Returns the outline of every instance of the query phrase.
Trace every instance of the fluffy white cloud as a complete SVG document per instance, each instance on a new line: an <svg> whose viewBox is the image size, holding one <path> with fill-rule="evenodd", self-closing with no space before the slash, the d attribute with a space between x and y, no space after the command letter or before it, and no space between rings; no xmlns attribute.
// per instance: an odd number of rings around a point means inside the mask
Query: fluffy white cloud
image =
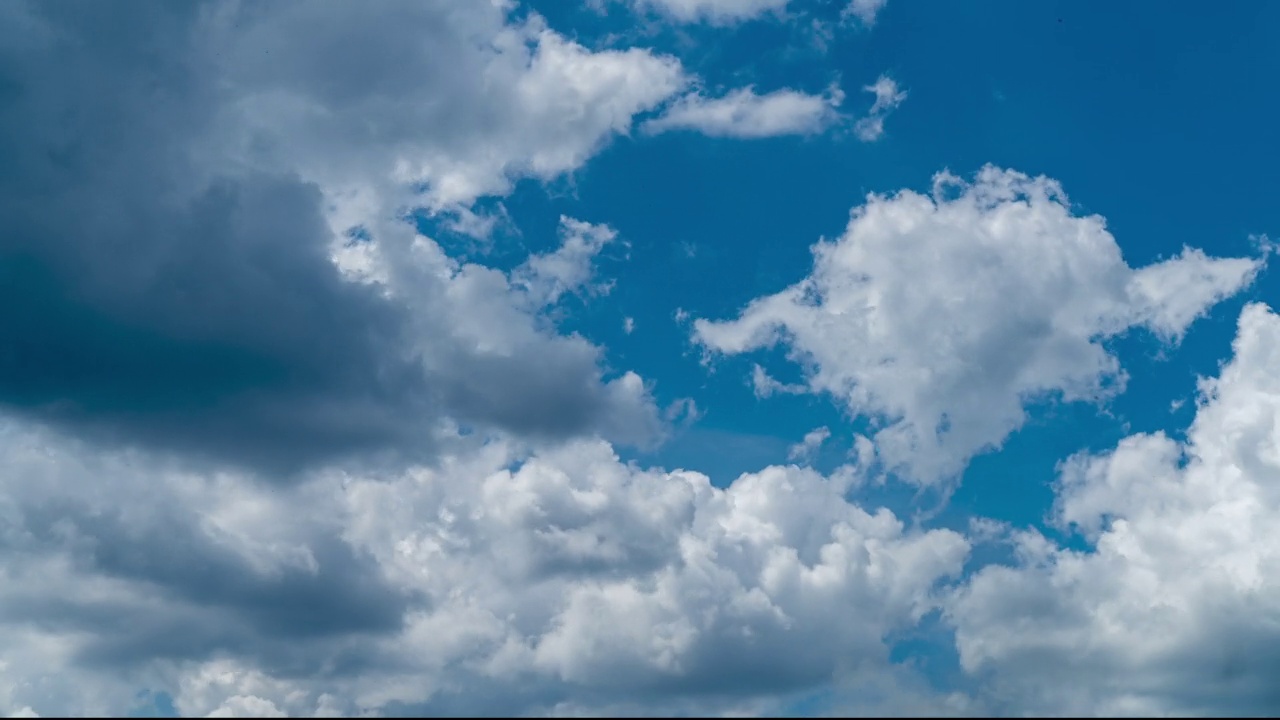
<svg viewBox="0 0 1280 720"><path fill-rule="evenodd" d="M881 457L891 467L920 482L934 482L957 474L973 454L997 446L1025 420L1024 404L1053 395L1066 400L1101 400L1123 385L1124 374L1102 342L1139 325L1175 341L1210 305L1249 284L1262 259L1210 259L1194 249L1142 269L1129 268L1100 216L1075 216L1059 186L1051 180L987 166L969 184L945 173L937 177L932 197L905 190L893 196L870 195L840 238L815 244L813 270L807 278L777 294L753 300L735 320L716 322L700 319L694 325L695 339L713 352L739 354L782 343L792 359L803 366L809 391L828 393L855 414L870 416L883 424L874 437Z"/></svg>
<svg viewBox="0 0 1280 720"><path fill-rule="evenodd" d="M948 616L955 625L962 667L986 680L991 697L1010 713L1098 715L1267 715L1280 706L1280 559L1280 396L1280 318L1262 305L1249 305L1241 315L1232 359L1216 379L1201 380L1201 404L1183 443L1161 433L1128 437L1109 454L1077 456L1063 465L1055 514L1058 524L1081 532L1092 547L1084 552L1059 547L1035 532L1014 537L1020 560L1015 566L991 566L978 573L949 603Z"/></svg>
<svg viewBox="0 0 1280 720"><path fill-rule="evenodd" d="M661 116L645 122L642 129L650 133L678 130L695 130L710 136L748 138L811 134L820 132L840 119L838 109L844 95L836 88L826 95L812 95L790 89L783 89L760 95L751 87L737 90L718 98L708 98L699 93L685 95L670 105Z"/></svg>
<svg viewBox="0 0 1280 720"><path fill-rule="evenodd" d="M881 75L875 83L864 87L864 90L875 95L875 100L867 115L855 122L854 131L858 138L865 142L874 142L884 134L884 119L906 99L908 92L900 89L896 81L886 75Z"/></svg>
<svg viewBox="0 0 1280 720"><path fill-rule="evenodd" d="M714 24L726 25L754 18L769 12L782 11L790 0L632 0L637 8L653 9L674 20L687 23L705 21Z"/></svg>
<svg viewBox="0 0 1280 720"><path fill-rule="evenodd" d="M28 706L44 714L126 712L141 688L169 691L182 714L325 714L418 708L425 712L544 712L571 701L586 711L659 696L721 710L827 682L838 672L890 672L884 638L935 606L934 584L960 572L969 544L955 532L908 530L887 510L870 513L843 499L859 472L849 467L828 478L798 467L770 467L717 490L699 473L646 470L621 463L606 443L586 440L527 457L512 444L464 439L435 466L388 477L327 474L293 487L264 486L241 476L184 474L141 454L103 454L9 422L3 435L0 571L0 660L10 663L1 697L10 711Z"/></svg>

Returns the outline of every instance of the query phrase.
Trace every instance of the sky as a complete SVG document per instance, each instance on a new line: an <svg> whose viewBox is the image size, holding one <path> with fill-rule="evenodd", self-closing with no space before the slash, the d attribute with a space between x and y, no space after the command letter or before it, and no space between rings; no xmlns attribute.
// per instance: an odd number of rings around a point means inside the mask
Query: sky
<svg viewBox="0 0 1280 720"><path fill-rule="evenodd" d="M896 0L543 0L0 2L0 716L785 715L789 716L1276 715L1280 706L1280 313L1280 278L1269 268L1280 234L1277 174L1280 4L1241 1L1214 8L1085 2L908 3Z"/></svg>

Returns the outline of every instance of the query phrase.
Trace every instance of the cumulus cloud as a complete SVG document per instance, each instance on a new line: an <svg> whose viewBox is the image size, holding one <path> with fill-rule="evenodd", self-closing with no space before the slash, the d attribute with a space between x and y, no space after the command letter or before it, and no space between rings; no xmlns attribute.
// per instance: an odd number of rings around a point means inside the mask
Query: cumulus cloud
<svg viewBox="0 0 1280 720"><path fill-rule="evenodd" d="M401 220L406 209L461 214L479 196L506 192L517 178L549 179L577 168L612 137L629 131L633 117L673 95L686 82L678 61L641 50L591 51L552 31L535 15L514 22L501 3L376 3L354 7L305 3L132 4L127 7L14 2L0 9L0 26L25 29L0 35L0 78L15 91L0 108L0 338L0 404L27 417L117 444L138 444L284 474L341 456L429 455L438 426L454 420L553 438L611 427L632 439L651 434L655 415L639 377L604 378L599 349L579 337L559 336L535 308L589 282L589 257L609 231L566 223L566 246L553 256L534 258L513 277L444 259L438 246Z"/></svg>
<svg viewBox="0 0 1280 720"><path fill-rule="evenodd" d="M462 445L439 463L390 477L327 473L302 486L268 487L236 474L190 474L137 452L104 454L10 421L4 427L0 503L0 661L9 663L0 697L11 711L28 706L43 714L119 714L130 709L139 688L169 692L183 715L391 712L500 713L547 711L569 702L588 710L661 697L706 709L735 707L826 682L839 670L890 671L884 638L937 605L936 582L960 572L968 543L952 530L909 530L887 510L868 512L844 499L860 470L848 466L829 478L798 467L768 467L719 490L700 474L623 465L604 441L580 441L528 456L506 441Z"/></svg>
<svg viewBox="0 0 1280 720"><path fill-rule="evenodd" d="M812 95L791 89L783 89L760 95L752 87L736 90L717 98L708 98L698 92L685 95L673 103L658 117L645 122L642 127L646 132L655 133L676 130L694 130L713 137L759 138L786 135L804 135L818 133L840 119L838 109L844 95L836 88L826 95Z"/></svg>
<svg viewBox="0 0 1280 720"><path fill-rule="evenodd" d="M858 138L865 142L874 142L884 134L884 119L906 99L908 92L900 89L896 81L886 75L881 75L875 83L864 87L864 90L875 95L875 100L867 115L855 122L854 131Z"/></svg>
<svg viewBox="0 0 1280 720"><path fill-rule="evenodd" d="M1250 305L1241 313L1233 357L1217 378L1201 380L1198 413L1181 443L1161 433L1128 436L1109 454L1076 456L1062 467L1054 516L1059 527L1078 531L1091 547L1082 551L1059 547L1032 530L1013 537L1020 558L1016 565L986 567L949 601L947 614L956 629L961 663L966 671L985 679L990 696L1010 713L1097 715L1265 715L1274 711L1280 700L1275 678L1280 666L1280 549L1274 530L1280 519L1280 385L1274 370L1280 362L1280 317L1262 305Z"/></svg>
<svg viewBox="0 0 1280 720"><path fill-rule="evenodd" d="M1057 182L987 166L970 182L940 174L931 197L906 190L891 196L872 195L854 213L843 236L815 244L812 274L778 294L754 299L735 320L694 322L694 339L716 354L736 355L782 343L805 372L808 391L828 394L852 413L873 418L883 426L874 435L880 457L904 476L926 484L956 475L972 455L997 446L1025 421L1025 403L1051 396L1069 401L1106 399L1124 384L1124 372L1102 341L1142 326L1173 342L1214 303L1248 284L1264 261L1250 258L1213 259L1194 249L1141 269L1129 268L1100 216L1076 216Z"/></svg>
<svg viewBox="0 0 1280 720"><path fill-rule="evenodd" d="M770 12L777 12L783 10L790 0L632 0L636 8L656 10L671 19L684 23L705 22L721 25L727 25L755 18Z"/></svg>

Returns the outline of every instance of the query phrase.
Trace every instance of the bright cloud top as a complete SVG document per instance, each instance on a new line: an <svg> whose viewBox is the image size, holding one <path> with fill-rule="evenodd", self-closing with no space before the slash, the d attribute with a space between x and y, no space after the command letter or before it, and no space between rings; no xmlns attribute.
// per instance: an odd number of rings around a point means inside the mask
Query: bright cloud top
<svg viewBox="0 0 1280 720"><path fill-rule="evenodd" d="M306 3L282 3L250 12L223 5L198 27L208 52L216 52L215 69L235 95L225 109L228 138L246 143L239 155L263 163L283 162L304 171L307 177L338 189L355 181L422 186L426 204L437 209L470 202L481 196L506 194L512 181L526 176L546 180L576 169L613 136L629 132L634 115L654 108L683 87L687 79L678 60L639 49L592 51L547 28L536 14L520 23L509 23L501 4L480 2L465 5L389 4L375 12ZM334 65L352 43L368 49L357 68Z"/></svg>
<svg viewBox="0 0 1280 720"><path fill-rule="evenodd" d="M813 271L807 278L779 293L753 300L734 321L695 321L695 339L713 352L732 356L783 343L791 359L805 367L808 391L829 394L853 414L869 416L883 424L873 438L887 466L925 484L956 475L973 454L997 446L1025 421L1025 403L1057 395L1065 400L1103 400L1124 384L1123 371L1101 342L1135 327L1145 327L1174 342L1212 304L1246 286L1263 263L1259 258L1212 259L1191 248L1174 258L1140 269L1129 268L1100 216L1076 217L1056 182L988 166L970 184L947 174L938 175L932 197L905 190L893 196L872 196L855 211L842 237L815 245Z"/></svg>
<svg viewBox="0 0 1280 720"><path fill-rule="evenodd" d="M1262 305L1250 305L1241 313L1233 358L1217 378L1201 381L1201 405L1183 443L1160 433L1129 436L1108 454L1076 456L1062 467L1055 517L1059 525L1082 532L1094 549L1082 552L1058 547L1033 530L1012 537L1020 559L1016 566L990 566L979 572L949 604L948 615L955 625L962 666L970 673L991 678L990 694L1004 707L1039 713L1092 715L1269 714L1280 700L1274 680L1280 657L1280 547L1274 529L1280 521L1280 404L1280 317Z"/></svg>

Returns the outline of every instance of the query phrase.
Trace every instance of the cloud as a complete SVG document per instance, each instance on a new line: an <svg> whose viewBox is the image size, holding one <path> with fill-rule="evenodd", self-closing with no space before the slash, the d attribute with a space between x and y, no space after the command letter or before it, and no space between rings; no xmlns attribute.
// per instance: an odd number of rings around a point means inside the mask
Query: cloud
<svg viewBox="0 0 1280 720"><path fill-rule="evenodd" d="M594 276L594 261L605 246L617 241L617 232L608 226L588 223L561 215L559 231L561 245L554 252L532 256L512 273L513 284L520 288L537 309L548 306L559 301L565 294L580 293L595 294L608 292L608 286L591 286Z"/></svg>
<svg viewBox="0 0 1280 720"><path fill-rule="evenodd" d="M824 426L806 433L801 443L791 446L788 451L788 460L809 460L831 436L830 429Z"/></svg>
<svg viewBox="0 0 1280 720"><path fill-rule="evenodd" d="M1054 517L1059 526L1082 533L1090 548L1081 551L1060 547L1031 530L1013 538L1020 557L1016 565L985 567L949 602L947 614L956 629L961 663L966 671L984 679L992 697L1011 713L1102 715L1251 715L1273 712L1280 700L1274 680L1280 668L1280 551L1273 529L1280 520L1280 466L1276 430L1280 425L1280 385L1273 370L1280 361L1280 318L1263 305L1249 305L1241 313L1233 357L1217 378L1200 381L1200 408L1182 443L1160 433L1129 436L1108 454L1076 456L1062 466Z"/></svg>
<svg viewBox="0 0 1280 720"><path fill-rule="evenodd" d="M884 119L906 99L908 92L900 89L896 82L887 75L881 75L876 82L863 89L875 95L875 100L867 115L856 122L854 126L854 131L858 138L865 142L873 142L879 139L884 133Z"/></svg>
<svg viewBox="0 0 1280 720"><path fill-rule="evenodd" d="M659 117L646 121L642 126L644 131L653 134L676 130L694 130L713 137L757 138L787 135L807 135L821 132L841 118L837 109L844 96L837 88L826 95L811 95L791 89L777 90L764 95L757 94L752 87L735 90L719 98L708 98L699 93L688 94L675 101Z"/></svg>
<svg viewBox="0 0 1280 720"><path fill-rule="evenodd" d="M577 169L612 137L629 132L634 115L652 109L681 89L687 81L679 60L640 49L592 51L551 30L536 14L521 22L508 21L504 3L377 4L372 12L294 2L251 11L227 5L202 27L219 58L215 67L221 80L237 90L235 100L224 105L240 155L251 162L285 162L339 186L352 183L352 175L380 183L387 176L423 187L426 203L437 208L507 192L513 180L528 177L547 180ZM360 48L354 59L346 49Z"/></svg>
<svg viewBox="0 0 1280 720"><path fill-rule="evenodd" d="M141 453L106 453L9 421L3 426L0 519L0 660L9 664L0 712L28 706L43 714L122 714L141 688L169 692L183 715L218 713L535 712L572 702L585 709L668 700L707 709L735 707L825 683L840 668L890 671L884 637L936 606L935 583L959 572L969 549L965 539L950 530L910 531L886 509L870 513L843 498L860 471L849 466L828 477L797 467L768 467L719 490L700 474L623 465L603 441L575 442L528 456L511 442L459 442L439 463L388 477L328 472L301 486L267 487L235 473L194 474Z"/></svg>
<svg viewBox="0 0 1280 720"><path fill-rule="evenodd" d="M637 376L605 377L599 350L580 337L558 335L539 307L587 281L590 252L605 231L567 224L567 244L558 255L530 259L517 277L453 262L402 219L406 208L461 214L480 196L505 193L518 178L550 179L576 169L612 137L628 132L634 116L676 93L685 81L679 61L640 50L593 52L547 29L536 15L515 23L497 3L377 3L356 9L285 1L266 4L145 4L109 10L95 6L7 3L0 24L27 29L0 37L0 78L15 91L0 109L0 225L0 339L0 407L111 444L137 444L281 475L346 457L430 456L439 426L455 421L551 438L613 430L632 440L653 437L657 417Z"/></svg>
<svg viewBox="0 0 1280 720"><path fill-rule="evenodd" d="M758 398L766 398L778 394L804 394L807 390L806 385L782 383L768 374L761 365L755 364L753 368L751 380L754 395Z"/></svg>
<svg viewBox="0 0 1280 720"><path fill-rule="evenodd" d="M684 23L703 22L720 25L728 25L752 19L770 12L779 12L785 8L790 0L633 0L634 5L640 9L654 9L671 19Z"/></svg>
<svg viewBox="0 0 1280 720"><path fill-rule="evenodd" d="M872 196L855 211L842 237L815 245L812 274L779 294L753 299L735 320L694 322L694 338L712 352L733 356L782 343L805 371L808 391L828 394L851 412L883 423L874 438L881 458L905 476L926 484L956 475L973 454L996 447L1025 421L1024 404L1052 396L1068 401L1105 399L1122 387L1125 375L1101 341L1142 326L1173 342L1214 303L1247 285L1264 262L1258 258L1210 259L1195 249L1142 269L1129 268L1100 216L1076 216L1056 182L987 166L968 184L946 174L938 176L932 197L905 190L893 196Z"/></svg>
<svg viewBox="0 0 1280 720"><path fill-rule="evenodd" d="M844 17L856 17L861 24L866 27L871 27L875 24L876 16L885 6L887 0L851 0L842 12Z"/></svg>

